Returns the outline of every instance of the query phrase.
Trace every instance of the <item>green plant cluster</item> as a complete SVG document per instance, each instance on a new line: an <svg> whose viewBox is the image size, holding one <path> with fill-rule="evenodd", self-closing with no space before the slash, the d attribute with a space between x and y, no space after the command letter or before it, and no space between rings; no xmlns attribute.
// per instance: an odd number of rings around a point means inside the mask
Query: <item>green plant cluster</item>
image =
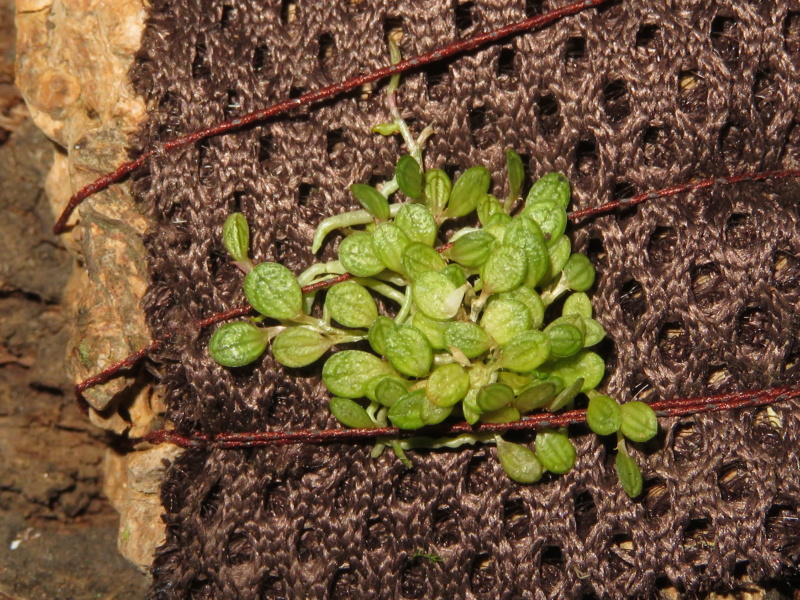
<svg viewBox="0 0 800 600"><path fill-rule="evenodd" d="M589 395L588 424L598 435L618 435L617 469L625 490L633 497L641 491L641 475L623 440L645 441L657 433L656 416L648 406L637 401L622 405L594 390L604 376L605 361L590 349L606 335L594 317L587 291L593 284L596 272L586 256L573 252L566 231L570 186L562 174L550 173L533 184L519 213L511 215L523 188L522 159L511 149L507 153L509 195L503 203L490 193L491 175L482 165L468 169L453 183L441 169L422 170L419 159L407 154L398 161L394 179L380 189L360 183L349 189L364 209L332 217L321 224L314 245L315 252L329 232L339 228L344 234L336 261L316 264L297 277L281 264L266 262L253 266L248 256L250 230L242 214L232 214L224 226L224 242L237 265L247 272L243 286L248 301L262 316L280 323L269 328L251 320L223 325L211 337L209 348L217 363L234 368L255 361L270 346L275 360L288 367L304 367L323 357L334 346L358 342L371 348L338 350L327 357L321 374L331 395L330 410L347 427L372 428L391 425L411 431L438 424L452 417L472 423L510 423L533 411L557 411L571 407L579 394ZM545 472L566 473L574 464L577 453L564 428L539 429L531 446L509 442L499 435L467 434L450 439L413 438L380 441L376 453L389 443L404 461L406 448L453 446L474 442L496 443L501 464L512 480L528 484L539 480ZM317 293L303 294L302 287L345 273L354 277L327 288L319 316L313 316ZM466 226L452 234L448 244L438 247L442 223L477 213L478 226ZM397 305L393 316L380 315L376 294ZM398 189L408 201L389 203ZM551 305L566 295L556 316Z"/></svg>

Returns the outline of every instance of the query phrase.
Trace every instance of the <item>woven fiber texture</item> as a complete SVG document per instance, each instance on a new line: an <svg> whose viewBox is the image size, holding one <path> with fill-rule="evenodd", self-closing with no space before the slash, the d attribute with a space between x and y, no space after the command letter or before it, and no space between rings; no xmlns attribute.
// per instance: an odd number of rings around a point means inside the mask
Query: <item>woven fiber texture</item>
<svg viewBox="0 0 800 600"><path fill-rule="evenodd" d="M796 402L768 408L662 421L658 439L633 451L645 475L645 492L632 502L617 484L610 447L575 427L579 459L573 472L526 487L508 481L490 448L413 453L414 469L406 471L390 452L373 461L365 444L338 444L242 450L188 450L170 468L162 491L168 535L154 562L153 599L452 598L649 597L670 585L687 594L710 589L734 589L795 574L800 548L800 413ZM403 77L398 104L418 129L432 123L438 133L427 143L427 163L457 174L476 163L489 167L499 197L505 184L504 151L511 146L525 157L530 180L554 170L565 173L574 185L574 209L701 177L797 166L800 158L800 2L776 0L620 0L604 10L595 10ZM196 328L194 321L243 303L242 274L229 262L221 242L222 223L233 210L243 211L252 225L255 261L280 261L297 273L316 259L308 251L315 226L323 217L358 206L346 189L352 182L377 182L391 174L402 144L370 133L370 127L388 118L379 85L157 158L134 179L137 196L157 224L147 239L152 283L145 305L154 335L173 334L156 362L176 429L184 433L334 427L318 367L284 371L267 355L253 367L226 371L215 364L205 350L210 332ZM624 402L768 387L797 380L800 357L800 229L796 182L731 185L657 201L571 227L568 233L599 269L592 301L609 338L601 349L610 364L603 388ZM388 63L385 32L401 27L406 56L564 4L561 0L404 0L275 1L155 0L132 79L152 108L134 144L141 148ZM332 235L321 255L332 257L339 239ZM441 563L418 556L439 554Z"/></svg>

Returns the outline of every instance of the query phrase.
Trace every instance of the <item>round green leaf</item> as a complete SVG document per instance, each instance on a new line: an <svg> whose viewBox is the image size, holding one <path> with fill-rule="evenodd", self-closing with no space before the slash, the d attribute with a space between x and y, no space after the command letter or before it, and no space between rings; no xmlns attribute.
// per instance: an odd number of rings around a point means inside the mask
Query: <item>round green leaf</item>
<svg viewBox="0 0 800 600"><path fill-rule="evenodd" d="M491 347L492 341L486 332L476 324L469 322L454 322L449 325L444 334L444 340L446 348L455 347L470 359L478 357L485 352Z"/></svg>
<svg viewBox="0 0 800 600"><path fill-rule="evenodd" d="M513 406L506 406L493 411L483 412L480 416L480 421L484 423L509 423L519 421L521 416L518 410Z"/></svg>
<svg viewBox="0 0 800 600"><path fill-rule="evenodd" d="M498 293L512 291L521 285L525 278L527 270L527 261L525 255L520 253L516 248L503 246L494 250L481 268L480 273L484 289L492 293Z"/></svg>
<svg viewBox="0 0 800 600"><path fill-rule="evenodd" d="M448 218L455 218L467 215L476 209L478 202L488 191L491 181L491 176L488 170L482 166L475 166L464 172L455 183L452 190L448 207L445 213Z"/></svg>
<svg viewBox="0 0 800 600"><path fill-rule="evenodd" d="M417 242L429 246L435 245L438 229L435 219L430 211L425 205L408 203L403 205L398 212L394 222L408 237L413 242Z"/></svg>
<svg viewBox="0 0 800 600"><path fill-rule="evenodd" d="M444 333L449 325L448 321L435 320L426 316L421 312L416 312L412 318L411 324L424 333L432 348L439 350L445 349Z"/></svg>
<svg viewBox="0 0 800 600"><path fill-rule="evenodd" d="M430 371L433 358L431 346L423 333L411 325L399 325L385 333L385 356L396 370L405 375L417 378L425 377Z"/></svg>
<svg viewBox="0 0 800 600"><path fill-rule="evenodd" d="M402 259L404 251L411 242L406 234L398 227L393 223L380 223L375 229L373 233L373 245L376 257L387 268L399 273L404 274L405 272Z"/></svg>
<svg viewBox="0 0 800 600"><path fill-rule="evenodd" d="M422 416L422 411L427 401L424 390L417 390L397 400L388 412L388 417L393 425L402 429L410 430L417 429L426 426Z"/></svg>
<svg viewBox="0 0 800 600"><path fill-rule="evenodd" d="M250 244L249 226L245 216L241 213L236 212L230 215L226 220L223 227L223 242L226 249L232 258L239 263L246 263L250 260L248 256Z"/></svg>
<svg viewBox="0 0 800 600"><path fill-rule="evenodd" d="M451 181L447 173L440 169L430 169L424 175L425 186L424 191L427 206L434 215L438 215L442 213L446 206L449 200L452 188Z"/></svg>
<svg viewBox="0 0 800 600"><path fill-rule="evenodd" d="M566 210L554 201L541 201L527 206L520 214L533 220L539 225L543 233L548 246L550 246L565 232L567 221L567 217Z"/></svg>
<svg viewBox="0 0 800 600"><path fill-rule="evenodd" d="M478 200L477 208L477 212L479 220L484 227L488 225L493 216L497 214L505 214L503 207L496 197L490 194L486 194Z"/></svg>
<svg viewBox="0 0 800 600"><path fill-rule="evenodd" d="M346 270L350 273L358 277L370 277L379 273L384 270L385 266L377 256L375 250L373 243L373 236L368 233L355 233L341 240L338 251L339 259Z"/></svg>
<svg viewBox="0 0 800 600"><path fill-rule="evenodd" d="M583 350L570 357L560 359L539 368L539 371L559 377L564 380L565 386L569 386L579 378L584 378L584 383L580 392L586 392L596 387L602 379L605 372L605 363L601 357L591 351Z"/></svg>
<svg viewBox="0 0 800 600"><path fill-rule="evenodd" d="M212 357L218 364L228 367L237 367L249 364L259 358L265 351L269 342L269 338L266 332L249 322L236 322L225 324L218 328L211 337L209 344L209 351Z"/></svg>
<svg viewBox="0 0 800 600"><path fill-rule="evenodd" d="M550 341L551 355L555 357L566 357L574 355L584 347L584 341L585 337L582 331L574 325L563 322L556 322L546 327L544 331Z"/></svg>
<svg viewBox="0 0 800 600"><path fill-rule="evenodd" d="M634 498L640 495L642 491L643 484L641 472L634 459L627 454L622 452L618 452L615 462L616 469L620 483L629 497Z"/></svg>
<svg viewBox="0 0 800 600"><path fill-rule="evenodd" d="M563 306L562 311L563 316L577 315L588 319L592 319L593 308L588 295L583 292L576 292L569 295L566 299Z"/></svg>
<svg viewBox="0 0 800 600"><path fill-rule="evenodd" d="M358 398L363 397L366 384L373 378L382 375L394 375L395 373L391 366L370 353L356 350L345 350L334 353L325 363L322 373L323 382L329 391L334 395L349 398Z"/></svg>
<svg viewBox="0 0 800 600"><path fill-rule="evenodd" d="M497 441L497 452L499 461L504 470L511 479L519 483L526 484L534 483L540 480L544 472L544 467L534 452L525 446L508 442L501 439Z"/></svg>
<svg viewBox="0 0 800 600"><path fill-rule="evenodd" d="M395 324L393 320L383 315L377 317L370 327L368 334L368 339L371 346L376 353L385 356L385 339L387 332L392 330L395 328Z"/></svg>
<svg viewBox="0 0 800 600"><path fill-rule="evenodd" d="M244 283L244 289L247 300L259 313L272 318L282 320L290 320L295 319L302 315L302 292L295 276L285 266L271 262L265 262L257 265L247 273Z"/></svg>
<svg viewBox="0 0 800 600"><path fill-rule="evenodd" d="M482 315L480 325L486 332L498 345L502 346L519 334L531 328L530 313L528 309L522 302L506 297L493 297L489 302Z"/></svg>
<svg viewBox="0 0 800 600"><path fill-rule="evenodd" d="M443 270L447 264L438 252L433 248L418 242L412 242L404 250L402 259L405 272L411 281L418 279L422 274L434 271L435 272Z"/></svg>
<svg viewBox="0 0 800 600"><path fill-rule="evenodd" d="M354 428L374 428L375 425L363 407L349 398L332 397L329 406L331 412L337 419L341 423L347 427Z"/></svg>
<svg viewBox="0 0 800 600"><path fill-rule="evenodd" d="M353 328L369 328L378 317L377 304L366 288L353 281L346 281L334 285L326 292L325 305L329 315L343 326Z"/></svg>
<svg viewBox="0 0 800 600"><path fill-rule="evenodd" d="M547 410L554 413L564 407L574 399L581 390L583 383L583 378L579 378L570 385L564 388L547 406Z"/></svg>
<svg viewBox="0 0 800 600"><path fill-rule="evenodd" d="M510 405L514 398L513 390L507 385L500 383L494 383L483 387L479 390L477 398L477 404L480 409L485 412L495 411L506 406Z"/></svg>
<svg viewBox="0 0 800 600"><path fill-rule="evenodd" d="M465 234L460 237L454 242L452 247L447 250L445 254L447 258L464 266L470 268L476 268L480 267L485 263L496 244L496 239L490 234L485 231L480 230Z"/></svg>
<svg viewBox="0 0 800 600"><path fill-rule="evenodd" d="M502 349L500 364L509 370L522 373L534 370L545 362L550 354L550 341L544 333L532 330L521 333L510 340Z"/></svg>
<svg viewBox="0 0 800 600"><path fill-rule="evenodd" d="M523 414L535 409L542 408L551 402L556 396L556 386L549 382L533 383L520 391L514 401L514 406Z"/></svg>
<svg viewBox="0 0 800 600"><path fill-rule="evenodd" d="M377 402L384 406L390 407L394 405L397 401L408 393L408 383L404 380L394 377L383 377L376 386L374 395Z"/></svg>
<svg viewBox="0 0 800 600"><path fill-rule="evenodd" d="M364 209L376 218L382 221L389 219L390 214L388 201L377 189L370 185L357 183L350 186L350 190L353 195L359 202Z"/></svg>
<svg viewBox="0 0 800 600"><path fill-rule="evenodd" d="M433 403L441 407L449 407L453 406L463 399L469 391L470 383L469 374L461 365L454 363L437 366L429 377L426 389L426 397Z"/></svg>
<svg viewBox="0 0 800 600"><path fill-rule="evenodd" d="M442 407L426 399L422 406L420 413L422 419L425 425L435 425L440 423L446 419L452 412L453 408L452 406L446 407Z"/></svg>
<svg viewBox="0 0 800 600"><path fill-rule="evenodd" d="M613 399L608 396L603 395L599 395L590 399L586 414L587 425L598 435L609 435L615 433L619 430L621 423L621 412L620 405Z"/></svg>
<svg viewBox="0 0 800 600"><path fill-rule="evenodd" d="M318 330L305 326L289 327L279 334L273 341L271 351L276 360L281 364L288 367L297 368L306 366L317 360L333 345L332 341L321 334Z"/></svg>
<svg viewBox="0 0 800 600"><path fill-rule="evenodd" d="M524 282L529 287L534 288L546 274L549 264L549 253L543 232L536 222L520 214L508 224L503 240L503 245L519 249L525 254L528 268Z"/></svg>
<svg viewBox="0 0 800 600"><path fill-rule="evenodd" d="M586 332L584 344L585 347L590 347L602 341L607 333L599 322L590 318L584 318L583 321Z"/></svg>
<svg viewBox="0 0 800 600"><path fill-rule="evenodd" d="M639 401L632 401L621 405L621 421L620 430L625 437L635 442L645 442L651 439L657 434L658 428L657 416L651 407L644 403Z"/></svg>
<svg viewBox="0 0 800 600"><path fill-rule="evenodd" d="M558 275L566 264L570 256L571 248L571 242L567 236L562 235L555 243L549 246L548 253L548 267L546 272L540 283L546 283Z"/></svg>
<svg viewBox="0 0 800 600"><path fill-rule="evenodd" d="M399 188L406 196L415 200L421 199L423 191L422 187L423 181L422 175L419 164L415 158L409 155L404 155L399 159L396 169L396 177Z"/></svg>
<svg viewBox="0 0 800 600"><path fill-rule="evenodd" d="M566 177L559 173L555 173L548 174L537 180L531 188L526 199L526 205L529 205L541 202L553 202L562 208L566 210L569 204L570 198L570 185Z"/></svg>
<svg viewBox="0 0 800 600"><path fill-rule="evenodd" d="M440 272L449 278L452 283L458 288L462 287L463 285L467 283L467 278L463 268L457 264L450 264L440 271Z"/></svg>
<svg viewBox="0 0 800 600"><path fill-rule="evenodd" d="M567 473L574 465L576 458L576 452L574 447L569 439L564 433L551 429L542 429L537 434L535 440L535 452L545 469L554 473L561 474Z"/></svg>
<svg viewBox="0 0 800 600"><path fill-rule="evenodd" d="M545 308L540 296L536 291L524 286L520 286L515 290L498 295L497 298L507 298L521 302L527 307L529 313L531 329L540 329L543 325L545 313Z"/></svg>
<svg viewBox="0 0 800 600"><path fill-rule="evenodd" d="M414 282L412 286L412 295L419 311L431 319L444 320L454 317L460 308L465 291L464 287L457 288L447 276L441 273L429 271L420 275Z"/></svg>
<svg viewBox="0 0 800 600"><path fill-rule="evenodd" d="M562 269L569 288L575 291L582 292L588 290L593 285L595 277L595 270L590 260L584 254L572 254Z"/></svg>

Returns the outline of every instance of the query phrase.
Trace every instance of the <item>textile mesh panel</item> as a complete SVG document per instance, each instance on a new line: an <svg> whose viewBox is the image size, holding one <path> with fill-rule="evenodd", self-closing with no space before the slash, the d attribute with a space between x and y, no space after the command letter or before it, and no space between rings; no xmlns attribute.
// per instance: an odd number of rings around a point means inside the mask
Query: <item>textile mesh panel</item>
<svg viewBox="0 0 800 600"><path fill-rule="evenodd" d="M573 472L530 486L514 485L503 473L492 448L413 453L414 469L406 471L390 452L373 461L368 445L338 444L238 450L189 449L170 468L162 491L168 535L155 560L151 598L512 598L649 596L669 584L688 592L716 588L738 588L795 573L800 549L800 416L797 401L763 409L662 420L658 439L633 451L645 475L645 492L629 501L615 479L612 447L574 427L579 457ZM565 173L574 186L574 209L701 177L799 166L800 2L776 0L629 0L571 17L540 31L430 66L403 78L398 103L417 129L432 123L438 132L426 145L427 162L456 174L477 163L492 170L496 195L504 193L504 151L511 146L524 155L530 180L554 170ZM242 276L229 261L221 242L221 226L231 211L242 210L253 227L253 258L282 262L297 273L315 259L308 250L315 226L325 216L357 207L347 186L389 177L401 152L400 142L371 134L371 126L387 119L381 84L159 157L134 179L136 193L156 224L147 239L152 283L145 305L153 334L174 336L156 358L172 421L184 433L334 427L317 367L285 371L266 356L251 368L228 370L215 365L205 350L210 332L192 325L196 320L243 303ZM569 228L576 249L587 252L599 271L592 301L609 337L601 349L610 362L603 388L620 400L645 400L767 387L796 380L800 363L800 228L795 181L719 187L652 202ZM406 57L564 3L559 0L439 0L243 1L155 0L133 79L152 107L134 145L144 147L388 63L385 33L400 27ZM333 257L339 237L330 236L321 256ZM439 554L441 563L420 558L419 552Z"/></svg>

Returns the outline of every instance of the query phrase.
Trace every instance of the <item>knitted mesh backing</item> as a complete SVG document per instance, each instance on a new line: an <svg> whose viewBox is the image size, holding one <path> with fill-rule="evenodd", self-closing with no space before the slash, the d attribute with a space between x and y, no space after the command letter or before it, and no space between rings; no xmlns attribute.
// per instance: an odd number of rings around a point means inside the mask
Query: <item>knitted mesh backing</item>
<svg viewBox="0 0 800 600"><path fill-rule="evenodd" d="M794 574L800 552L800 417L795 402L766 409L662 420L658 439L633 451L645 474L645 492L634 502L625 497L614 475L611 447L577 427L578 462L573 472L526 487L508 481L490 448L413 453L414 469L407 472L390 453L370 460L368 446L338 444L243 450L189 450L170 468L163 490L168 535L155 560L151 598L458 598L635 597L672 585L685 592L733 587ZM558 169L574 183L574 209L699 177L797 166L800 155L800 3L793 1L630 0L564 20L546 29L404 76L398 103L417 126L434 123L437 133L426 146L427 163L457 173L477 163L490 167L497 193L504 185L504 150L512 146L525 157L530 179ZM158 225L147 238L152 284L145 305L154 335L174 335L157 357L172 420L182 433L334 427L317 366L287 372L267 357L251 368L228 370L216 366L205 350L210 332L197 330L193 321L243 303L242 276L228 261L221 243L221 224L234 209L244 212L253 228L253 258L283 262L297 273L315 259L308 250L315 225L325 216L356 207L347 185L389 177L401 150L399 142L370 134L370 126L387 119L379 85L270 122L160 156L135 178L135 191ZM796 382L799 360L800 243L796 182L741 184L657 201L569 228L576 249L588 253L599 271L592 302L609 337L601 349L610 362L604 389L622 400L704 394ZM385 31L401 27L405 56L560 5L558 1L475 0L457 5L450 0L245 2L155 1L132 79L153 107L134 144L140 148L386 64ZM339 239L332 235L321 254L331 258ZM439 554L441 563L414 556L419 552Z"/></svg>

